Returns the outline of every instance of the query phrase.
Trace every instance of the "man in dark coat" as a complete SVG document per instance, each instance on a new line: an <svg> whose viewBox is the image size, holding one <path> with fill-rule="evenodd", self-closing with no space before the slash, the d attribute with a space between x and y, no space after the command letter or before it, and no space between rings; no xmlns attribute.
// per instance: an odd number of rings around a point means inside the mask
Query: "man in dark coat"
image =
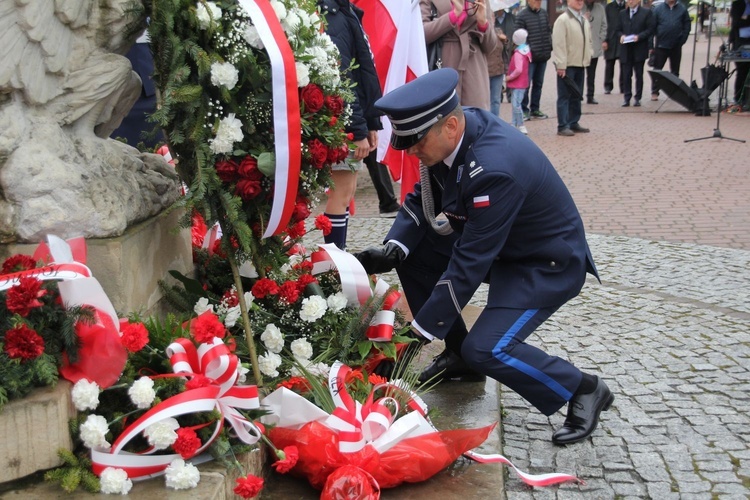
<svg viewBox="0 0 750 500"><path fill-rule="evenodd" d="M605 67L604 86L605 94L610 94L614 87L613 80L616 63L619 58L620 48L619 37L616 35L620 12L626 8L626 4L625 0L615 0L605 6L607 25L607 33L606 40L607 46L604 52L605 62ZM619 91L623 94L624 82L624 75L621 68L619 75Z"/></svg>
<svg viewBox="0 0 750 500"><path fill-rule="evenodd" d="M730 29L729 42L731 50L737 50L743 46L750 46L750 0L736 0L731 3L730 14L731 27ZM736 62L736 69L734 91L734 100L738 104L747 106L750 102L750 80L747 79L750 72L750 62Z"/></svg>
<svg viewBox="0 0 750 500"><path fill-rule="evenodd" d="M524 29L528 32L527 42L531 50L532 61L529 66L529 86L522 102L522 110L525 116L534 119L544 119L548 116L539 109L546 66L551 56L552 46L551 29L547 13L541 6L541 0L527 0L527 6L516 17L515 29Z"/></svg>
<svg viewBox="0 0 750 500"><path fill-rule="evenodd" d="M460 107L455 91L459 75L448 67L424 75L384 96L375 104L394 124L391 146L417 156L423 165L421 181L406 199L381 248L370 248L356 255L368 273L385 272L396 268L414 319L410 325L418 338L445 340L447 348L426 371L438 375L455 367L455 359L511 388L548 417L567 404L568 411L564 426L552 434L554 444L568 444L583 440L596 429L600 412L609 408L615 398L602 379L525 342L534 331L561 306L580 292L588 273L598 277L586 239L581 217L567 188L543 152L518 130L484 110ZM469 333L460 314L482 282L489 282L487 305ZM449 222L441 224L435 220L435 212L442 212Z"/></svg>
<svg viewBox="0 0 750 500"><path fill-rule="evenodd" d="M691 28L691 21L686 8L677 0L666 0L653 8L652 13L654 28L654 34L653 49L654 61L653 65L655 70L661 70L669 59L670 73L679 77L682 49L689 36ZM658 100L659 89L657 81L652 79L651 101Z"/></svg>
<svg viewBox="0 0 750 500"><path fill-rule="evenodd" d="M643 74L645 62L648 58L653 31L652 12L647 8L641 6L640 0L628 0L628 7L620 13L616 35L621 43L620 54L621 69L624 75L624 100L621 106L626 107L630 106L630 101L634 96L634 106L640 106L643 88ZM632 83L633 76L635 76L635 94L633 94Z"/></svg>

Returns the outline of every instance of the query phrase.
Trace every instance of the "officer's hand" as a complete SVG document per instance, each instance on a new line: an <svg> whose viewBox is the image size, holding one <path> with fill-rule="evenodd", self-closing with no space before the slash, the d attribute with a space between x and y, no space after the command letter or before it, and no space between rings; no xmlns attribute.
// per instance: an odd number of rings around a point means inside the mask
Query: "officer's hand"
<svg viewBox="0 0 750 500"><path fill-rule="evenodd" d="M361 252L353 254L360 262L368 274L375 274L384 273L390 271L402 263L405 258L405 253L397 244L390 242L381 248L371 247L366 249Z"/></svg>

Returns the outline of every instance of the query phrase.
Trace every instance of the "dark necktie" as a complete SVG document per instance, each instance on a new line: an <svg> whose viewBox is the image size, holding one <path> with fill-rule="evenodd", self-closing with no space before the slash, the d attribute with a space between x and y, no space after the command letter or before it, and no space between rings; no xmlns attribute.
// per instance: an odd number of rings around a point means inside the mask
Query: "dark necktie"
<svg viewBox="0 0 750 500"><path fill-rule="evenodd" d="M636 11L633 9L631 9L630 12L630 18L632 19Z"/></svg>

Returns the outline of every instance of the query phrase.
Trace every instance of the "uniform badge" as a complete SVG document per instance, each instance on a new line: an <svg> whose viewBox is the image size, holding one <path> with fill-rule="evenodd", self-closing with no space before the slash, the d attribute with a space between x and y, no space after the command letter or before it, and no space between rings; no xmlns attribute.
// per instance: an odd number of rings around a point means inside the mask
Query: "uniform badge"
<svg viewBox="0 0 750 500"><path fill-rule="evenodd" d="M460 183L463 171L463 165L461 165L458 167L457 176L457 183Z"/></svg>
<svg viewBox="0 0 750 500"><path fill-rule="evenodd" d="M490 200L488 195L485 195L481 196L477 196L473 198L473 204L474 208L480 208L489 207L490 205Z"/></svg>
<svg viewBox="0 0 750 500"><path fill-rule="evenodd" d="M471 167L469 168L474 168L474 167L476 163L476 162L472 160L469 165Z"/></svg>

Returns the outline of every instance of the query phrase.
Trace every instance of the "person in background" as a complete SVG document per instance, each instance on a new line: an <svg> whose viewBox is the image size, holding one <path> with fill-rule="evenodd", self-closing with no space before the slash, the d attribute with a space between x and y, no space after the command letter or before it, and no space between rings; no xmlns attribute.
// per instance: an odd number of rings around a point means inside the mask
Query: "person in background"
<svg viewBox="0 0 750 500"><path fill-rule="evenodd" d="M687 10L678 0L665 0L654 7L652 11L653 33L653 51L654 70L661 70L668 59L670 64L670 73L679 77L682 49L689 36L691 28L691 21ZM656 80L652 78L651 101L658 101L659 88Z"/></svg>
<svg viewBox="0 0 750 500"><path fill-rule="evenodd" d="M428 45L442 38L442 67L454 68L459 74L458 93L465 105L478 107L486 110L490 110L490 93L488 63L487 57L496 47L498 39L493 28L495 18L485 5L488 0L477 0L472 2L461 0L420 0L420 5L426 42ZM431 13L433 3L439 14L433 20Z"/></svg>
<svg viewBox="0 0 750 500"><path fill-rule="evenodd" d="M525 115L532 119L546 119L548 116L540 110L540 103L546 65L551 56L552 48L551 30L547 13L541 6L543 0L528 0L527 5L516 17L516 28L524 28L528 34L527 42L532 54L532 61L529 67L529 81L530 87L527 91L522 104Z"/></svg>
<svg viewBox="0 0 750 500"><path fill-rule="evenodd" d="M353 91L355 99L350 105L352 112L346 131L353 134L354 147L350 154L349 160L332 166L332 178L333 186L329 191L324 214L331 220L332 229L329 235L324 236L325 243L334 243L341 249L345 249L350 205L356 190L357 173L370 153L377 148L377 130L381 129L380 114L374 107L374 102L382 95L380 86L369 46L361 24L362 10L350 4L349 0L318 0L318 4L326 20L326 31L341 53L340 68L347 71L353 61L359 66L348 72L349 79L355 83Z"/></svg>
<svg viewBox="0 0 750 500"><path fill-rule="evenodd" d="M523 29L517 29L513 35L513 43L516 47L513 53L509 66L507 86L512 90L511 98L512 108L512 125L518 129L522 133L527 135L528 131L524 125L524 119L522 107L522 100L529 86L529 73L528 68L532 59L532 55L529 47L526 42L528 33Z"/></svg>
<svg viewBox="0 0 750 500"><path fill-rule="evenodd" d="M585 0L584 7L582 11L584 16L588 21L591 27L592 42L593 52L589 66L586 69L586 103L595 105L599 103L595 98L595 86L596 72L599 58L608 47L607 36L608 28L605 9L603 5L597 0Z"/></svg>
<svg viewBox="0 0 750 500"><path fill-rule="evenodd" d="M514 21L513 16L509 11L503 10L499 10L494 13L495 20L494 25L495 32L498 38L498 44L494 50L488 55L488 67L490 78L490 96L491 104L490 111L497 116L500 116L500 106L503 100L503 88L505 79L505 75L510 61L510 56L512 52L510 40L514 31Z"/></svg>
<svg viewBox="0 0 750 500"><path fill-rule="evenodd" d="M604 50L605 65L604 86L604 94L610 94L614 88L614 77L615 67L620 57L620 42L617 33L617 28L619 24L619 20L620 12L626 8L626 0L614 0L606 5L605 10L607 25L607 31L606 40L607 46ZM624 74L620 65L618 84L618 89L621 94L624 93Z"/></svg>
<svg viewBox="0 0 750 500"><path fill-rule="evenodd" d="M634 107L640 107L643 87L643 73L645 62L648 56L653 30L652 13L647 7L641 7L641 0L628 0L628 7L620 13L616 33L621 45L620 52L621 70L624 75L624 100L621 107L630 107L630 101L634 96ZM635 94L633 94L633 76L635 76Z"/></svg>
<svg viewBox="0 0 750 500"><path fill-rule="evenodd" d="M379 216L385 218L391 218L395 217L400 207L400 205L396 198L391 178L387 166L377 161L377 151L373 150L364 160L364 162L374 186L379 202Z"/></svg>
<svg viewBox="0 0 750 500"><path fill-rule="evenodd" d="M730 50L736 50L743 46L750 46L750 0L734 0L731 5L730 12L730 17L731 25L729 37ZM734 88L734 100L736 104L743 106L750 104L750 100L748 95L750 92L748 77L750 73L750 62L743 62L737 61Z"/></svg>

